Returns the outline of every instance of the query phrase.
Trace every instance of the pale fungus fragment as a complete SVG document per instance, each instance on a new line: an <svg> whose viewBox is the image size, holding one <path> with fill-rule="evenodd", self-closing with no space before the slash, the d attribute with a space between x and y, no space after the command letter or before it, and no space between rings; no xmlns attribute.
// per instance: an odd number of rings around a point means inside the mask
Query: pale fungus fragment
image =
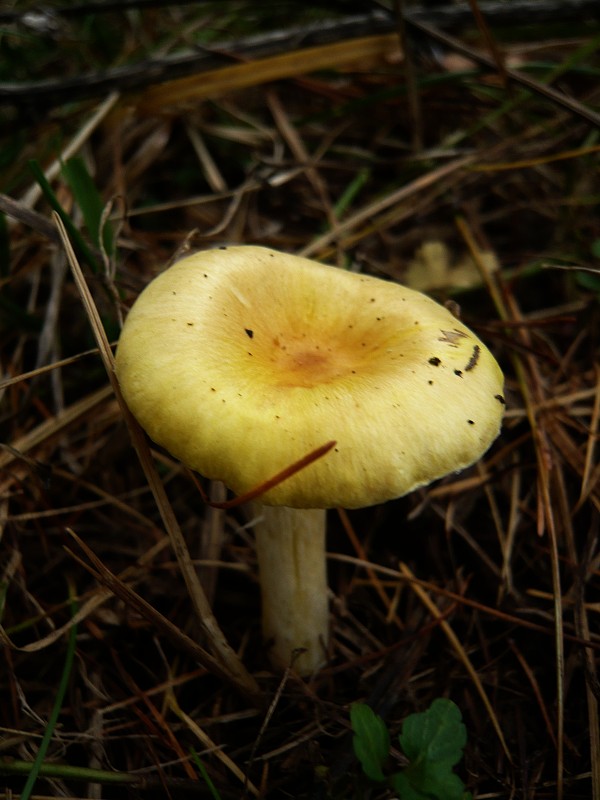
<svg viewBox="0 0 600 800"><path fill-rule="evenodd" d="M263 493L256 537L263 605L263 631L274 663L285 668L298 648L306 652L294 663L298 671L306 674L321 666L327 655L329 619L325 558L325 508L356 508L384 502L474 463L487 449L499 433L504 408L502 371L485 345L449 311L421 293L390 282L259 247L238 246L198 252L173 265L148 285L131 309L122 332L116 359L117 371L125 401L152 439L207 478L222 480L234 493L243 494L328 442L337 443L325 456Z"/></svg>

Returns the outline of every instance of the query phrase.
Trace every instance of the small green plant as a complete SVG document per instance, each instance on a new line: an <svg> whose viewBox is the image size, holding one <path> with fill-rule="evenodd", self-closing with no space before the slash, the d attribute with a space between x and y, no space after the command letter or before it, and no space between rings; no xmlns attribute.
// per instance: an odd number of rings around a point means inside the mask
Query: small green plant
<svg viewBox="0 0 600 800"><path fill-rule="evenodd" d="M369 706L359 703L353 704L350 713L352 728L354 732L353 743L354 751L366 776L373 781L381 783L387 782L401 800L471 800L471 794L467 792L461 779L453 771L453 767L461 760L466 742L466 731L459 708L450 700L440 698L435 700L426 711L410 715L404 720L398 741L410 763L403 769L387 776L384 771L389 755L391 740L386 724Z"/></svg>

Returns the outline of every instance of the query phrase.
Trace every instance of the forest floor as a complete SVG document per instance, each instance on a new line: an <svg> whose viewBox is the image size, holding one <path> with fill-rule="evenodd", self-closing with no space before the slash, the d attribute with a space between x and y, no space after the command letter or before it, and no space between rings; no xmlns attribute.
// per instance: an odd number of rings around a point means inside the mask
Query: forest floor
<svg viewBox="0 0 600 800"><path fill-rule="evenodd" d="M454 771L474 798L600 798L599 650L600 575L598 466L600 277L600 16L588 3L575 14L520 17L518 7L475 0L418 15L410 4L404 25L392 11L362 3L127 3L50 4L26 14L23 2L0 14L0 264L1 396L0 471L0 798L317 798L341 800L398 797L389 782L369 780L352 750L351 704L366 703L383 719L392 739L384 775L403 771L410 756L397 742L405 719L444 697L461 712L468 741ZM144 286L182 252L233 243L262 245L412 286L449 305L492 351L504 371L506 408L501 434L478 464L385 504L355 511L329 510L328 562L331 638L326 666L307 679L271 668L260 631L260 601L253 533L242 508L207 505L198 487L219 500L223 489L192 474L164 450L143 439L137 451L108 373L123 318ZM69 262L57 215L76 254ZM222 660L221 634L234 655Z"/></svg>

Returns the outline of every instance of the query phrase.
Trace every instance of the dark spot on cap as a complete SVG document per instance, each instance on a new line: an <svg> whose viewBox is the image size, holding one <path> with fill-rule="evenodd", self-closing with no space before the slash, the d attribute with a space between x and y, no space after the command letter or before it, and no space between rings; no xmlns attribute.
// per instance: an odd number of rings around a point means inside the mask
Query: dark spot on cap
<svg viewBox="0 0 600 800"><path fill-rule="evenodd" d="M499 394L498 394L494 396L497 401L503 405L506 405L506 402L503 396Z"/></svg>
<svg viewBox="0 0 600 800"><path fill-rule="evenodd" d="M250 339L252 339L254 334L254 331L251 329L244 328L245 332Z"/></svg>
<svg viewBox="0 0 600 800"><path fill-rule="evenodd" d="M441 359L437 357L433 357L429 359L428 363L434 366L439 366L441 363Z"/></svg>
<svg viewBox="0 0 600 800"><path fill-rule="evenodd" d="M475 345L473 349L472 354L467 364L464 369L468 371L472 370L476 365L479 359L480 353L480 349L479 345Z"/></svg>
<svg viewBox="0 0 600 800"><path fill-rule="evenodd" d="M455 369L454 372L455 375L459 377L462 377L463 374L461 370L457 369Z"/></svg>
<svg viewBox="0 0 600 800"><path fill-rule="evenodd" d="M467 421L469 425L473 425L475 424L473 420L469 419Z"/></svg>

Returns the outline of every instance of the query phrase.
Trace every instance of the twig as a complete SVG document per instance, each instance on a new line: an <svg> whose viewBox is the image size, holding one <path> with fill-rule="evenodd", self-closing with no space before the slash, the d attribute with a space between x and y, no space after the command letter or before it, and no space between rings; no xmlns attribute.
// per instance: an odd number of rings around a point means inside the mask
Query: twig
<svg viewBox="0 0 600 800"><path fill-rule="evenodd" d="M600 127L600 114L594 111L573 98L547 85L540 82L520 71L505 66L504 71L507 79L547 99L596 126ZM445 33L426 23L411 20L410 24L419 31L450 49L461 54L483 66L496 70L496 64L494 59L479 51L465 45L457 38Z"/></svg>

